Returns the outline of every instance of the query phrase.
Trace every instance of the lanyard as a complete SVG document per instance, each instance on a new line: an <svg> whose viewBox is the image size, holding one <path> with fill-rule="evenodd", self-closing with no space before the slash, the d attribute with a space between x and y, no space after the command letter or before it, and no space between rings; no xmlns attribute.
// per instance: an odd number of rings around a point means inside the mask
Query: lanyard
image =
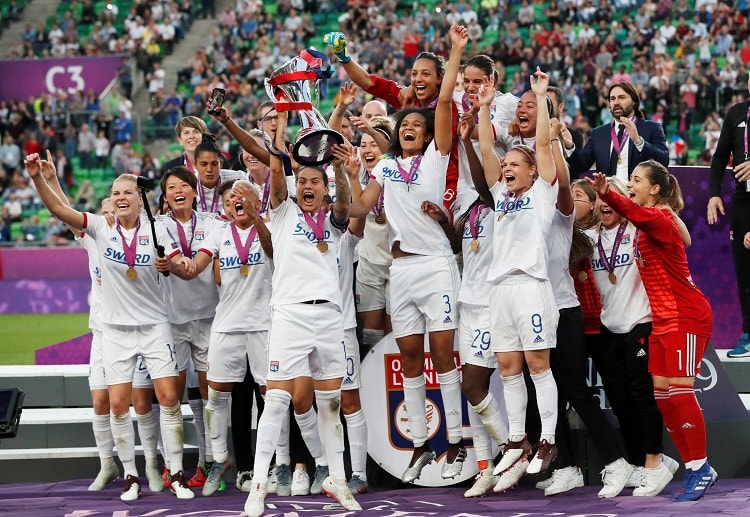
<svg viewBox="0 0 750 517"><path fill-rule="evenodd" d="M616 234L610 258L607 257L602 243L601 234L601 230L598 236L597 247L600 259L604 268L609 274L609 279L612 284L616 283L617 278L614 272L617 258L617 254L623 236L628 223L625 221L620 224Z"/></svg>
<svg viewBox="0 0 750 517"><path fill-rule="evenodd" d="M140 227L140 216L131 241L132 242L128 243L122 231L119 219L116 224L116 229L122 240L124 253L127 266L131 269L134 267L136 258L136 249L138 234Z"/></svg>
<svg viewBox="0 0 750 517"><path fill-rule="evenodd" d="M406 171L401 165L398 160L398 158L394 157L394 160L397 166L397 168L404 182L407 186L407 191L410 185L414 178L424 156L425 155L421 154L413 158L408 174Z"/></svg>
<svg viewBox="0 0 750 517"><path fill-rule="evenodd" d="M232 236L238 255L241 265L248 265L249 251L250 247L257 234L257 230L254 225L250 231L248 238L244 244L241 241L235 222L233 220L230 225Z"/></svg>
<svg viewBox="0 0 750 517"><path fill-rule="evenodd" d="M203 212L209 212L206 201L206 198L200 178L198 176L197 180L198 184L198 192L200 201L200 205ZM214 189L214 193L212 201L212 205L210 213L216 213L218 209L220 197L218 193L219 187L220 182L216 182L218 183Z"/></svg>
<svg viewBox="0 0 750 517"><path fill-rule="evenodd" d="M196 229L197 217L195 212L193 211L191 215L191 233L190 242L188 243L182 223L175 218L172 212L169 212L170 218L175 222L179 239L180 245L182 249L182 255L188 258L192 258L192 245ZM167 227L167 232L173 240L175 239Z"/></svg>

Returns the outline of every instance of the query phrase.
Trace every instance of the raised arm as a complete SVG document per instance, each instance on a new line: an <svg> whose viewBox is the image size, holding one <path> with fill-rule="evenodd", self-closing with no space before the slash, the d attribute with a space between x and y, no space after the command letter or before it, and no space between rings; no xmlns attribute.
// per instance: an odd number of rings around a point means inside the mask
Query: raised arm
<svg viewBox="0 0 750 517"><path fill-rule="evenodd" d="M347 74L354 83L365 90L369 89L374 83L367 71L354 61L353 62L346 47L348 43L344 34L340 32L332 32L327 34L323 37L325 43L343 66Z"/></svg>
<svg viewBox="0 0 750 517"><path fill-rule="evenodd" d="M328 124L331 129L341 132L345 114L349 106L354 102L358 87L353 82L346 82L340 89L338 102L329 119Z"/></svg>
<svg viewBox="0 0 750 517"><path fill-rule="evenodd" d="M269 165L270 169L270 199L271 209L276 208L287 199L288 193L284 169L281 157L275 154L270 154L270 161ZM275 139L275 146L279 149L285 149L284 135L286 131L288 117L288 113L284 111L279 111L278 114L279 119Z"/></svg>
<svg viewBox="0 0 750 517"><path fill-rule="evenodd" d="M556 173L552 153L550 146L550 120L547 108L547 100L546 93L549 82L548 76L538 68L530 78L531 87L536 97L537 105L536 146L537 169L539 177L551 185L555 180Z"/></svg>
<svg viewBox="0 0 750 517"><path fill-rule="evenodd" d="M561 139L561 132L564 126L557 119L553 118L550 122L551 140L551 145L555 169L557 174L559 187L557 199L557 208L563 215L570 215L574 209L574 202L570 182L570 177L568 168L563 151Z"/></svg>
<svg viewBox="0 0 750 517"><path fill-rule="evenodd" d="M344 166L344 160L335 159L333 165L335 175L336 187L336 200L332 207L332 217L337 223L348 224L350 215L349 210L351 199L351 192L348 178Z"/></svg>
<svg viewBox="0 0 750 517"><path fill-rule="evenodd" d="M74 209L67 204L67 199L64 203L47 183L42 174L42 161L38 154L34 153L25 158L24 163L31 178L39 194L42 201L52 215L70 227L80 229L84 228L85 218L84 214Z"/></svg>
<svg viewBox="0 0 750 517"><path fill-rule="evenodd" d="M266 148L258 143L250 134L237 124L231 117L228 111L223 107L219 107L212 116L221 123L222 123L229 132L238 142L243 149L253 155L262 163L268 166L270 162L270 154Z"/></svg>
<svg viewBox="0 0 750 517"><path fill-rule="evenodd" d="M236 197L241 203L245 211L248 215L257 232L258 239L263 250L269 258L273 258L273 248L271 234L263 219L257 211L254 199L256 199L251 193L247 186L242 184L242 182L236 182L233 186L232 191L232 195Z"/></svg>
<svg viewBox="0 0 750 517"><path fill-rule="evenodd" d="M449 34L452 46L447 68L442 82L435 113L435 133L434 137L436 145L441 154L445 156L449 153L453 142L453 126L452 122L453 94L460 64L461 55L468 41L468 33L465 27L457 25L452 25Z"/></svg>
<svg viewBox="0 0 750 517"><path fill-rule="evenodd" d="M495 91L494 78L490 77L485 79L484 85L479 88L478 95L478 100L480 104L479 117L478 133L484 173L482 176L479 171L472 168L472 177L476 190L488 190L494 186L501 178L502 173L500 160L496 154L494 148L494 133L491 121L490 107L495 96Z"/></svg>
<svg viewBox="0 0 750 517"><path fill-rule="evenodd" d="M363 191L360 182L359 176L362 165L356 148L351 147L349 155L343 163L350 187L352 202L360 199ZM359 237L363 237L366 220L366 217L352 217L350 213L349 231L353 234Z"/></svg>
<svg viewBox="0 0 750 517"><path fill-rule="evenodd" d="M463 142L472 178L477 177L484 178L484 172L482 163L474 148L472 141L472 134L475 128L474 119L473 115L467 116L464 114L461 119L459 127L459 136ZM482 201L490 206L494 205L492 197L486 182L484 179L478 187L475 181L475 187Z"/></svg>

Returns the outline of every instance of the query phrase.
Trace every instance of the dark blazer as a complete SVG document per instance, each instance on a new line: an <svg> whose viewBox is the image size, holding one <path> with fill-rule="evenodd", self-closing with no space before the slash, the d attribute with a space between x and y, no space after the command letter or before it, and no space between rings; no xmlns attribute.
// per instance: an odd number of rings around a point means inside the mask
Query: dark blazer
<svg viewBox="0 0 750 517"><path fill-rule="evenodd" d="M583 148L577 148L567 159L572 177L577 177L589 170L594 163L597 172L601 172L608 176L614 176L615 170L609 170L612 140L611 133L611 124L606 124L593 129L588 141ZM665 166L669 166L669 153L664 132L661 125L652 121L641 119L637 119L635 123L639 134L644 140L643 150L639 152L632 140L628 139L628 177L639 163L652 158Z"/></svg>

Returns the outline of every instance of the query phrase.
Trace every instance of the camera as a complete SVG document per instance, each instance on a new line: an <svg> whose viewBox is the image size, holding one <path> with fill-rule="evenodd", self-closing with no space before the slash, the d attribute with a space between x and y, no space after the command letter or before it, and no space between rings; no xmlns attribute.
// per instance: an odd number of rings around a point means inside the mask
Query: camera
<svg viewBox="0 0 750 517"><path fill-rule="evenodd" d="M154 189L154 181L148 177L142 176L137 176L137 188L148 191Z"/></svg>

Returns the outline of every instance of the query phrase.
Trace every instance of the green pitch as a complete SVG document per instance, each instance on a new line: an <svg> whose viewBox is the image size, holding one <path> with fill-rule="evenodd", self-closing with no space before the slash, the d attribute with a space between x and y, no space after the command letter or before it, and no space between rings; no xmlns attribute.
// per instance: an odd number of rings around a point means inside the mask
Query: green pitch
<svg viewBox="0 0 750 517"><path fill-rule="evenodd" d="M35 365L34 354L36 349L44 347L88 333L88 313L75 313L73 314L46 314L0 315L0 365Z"/></svg>

